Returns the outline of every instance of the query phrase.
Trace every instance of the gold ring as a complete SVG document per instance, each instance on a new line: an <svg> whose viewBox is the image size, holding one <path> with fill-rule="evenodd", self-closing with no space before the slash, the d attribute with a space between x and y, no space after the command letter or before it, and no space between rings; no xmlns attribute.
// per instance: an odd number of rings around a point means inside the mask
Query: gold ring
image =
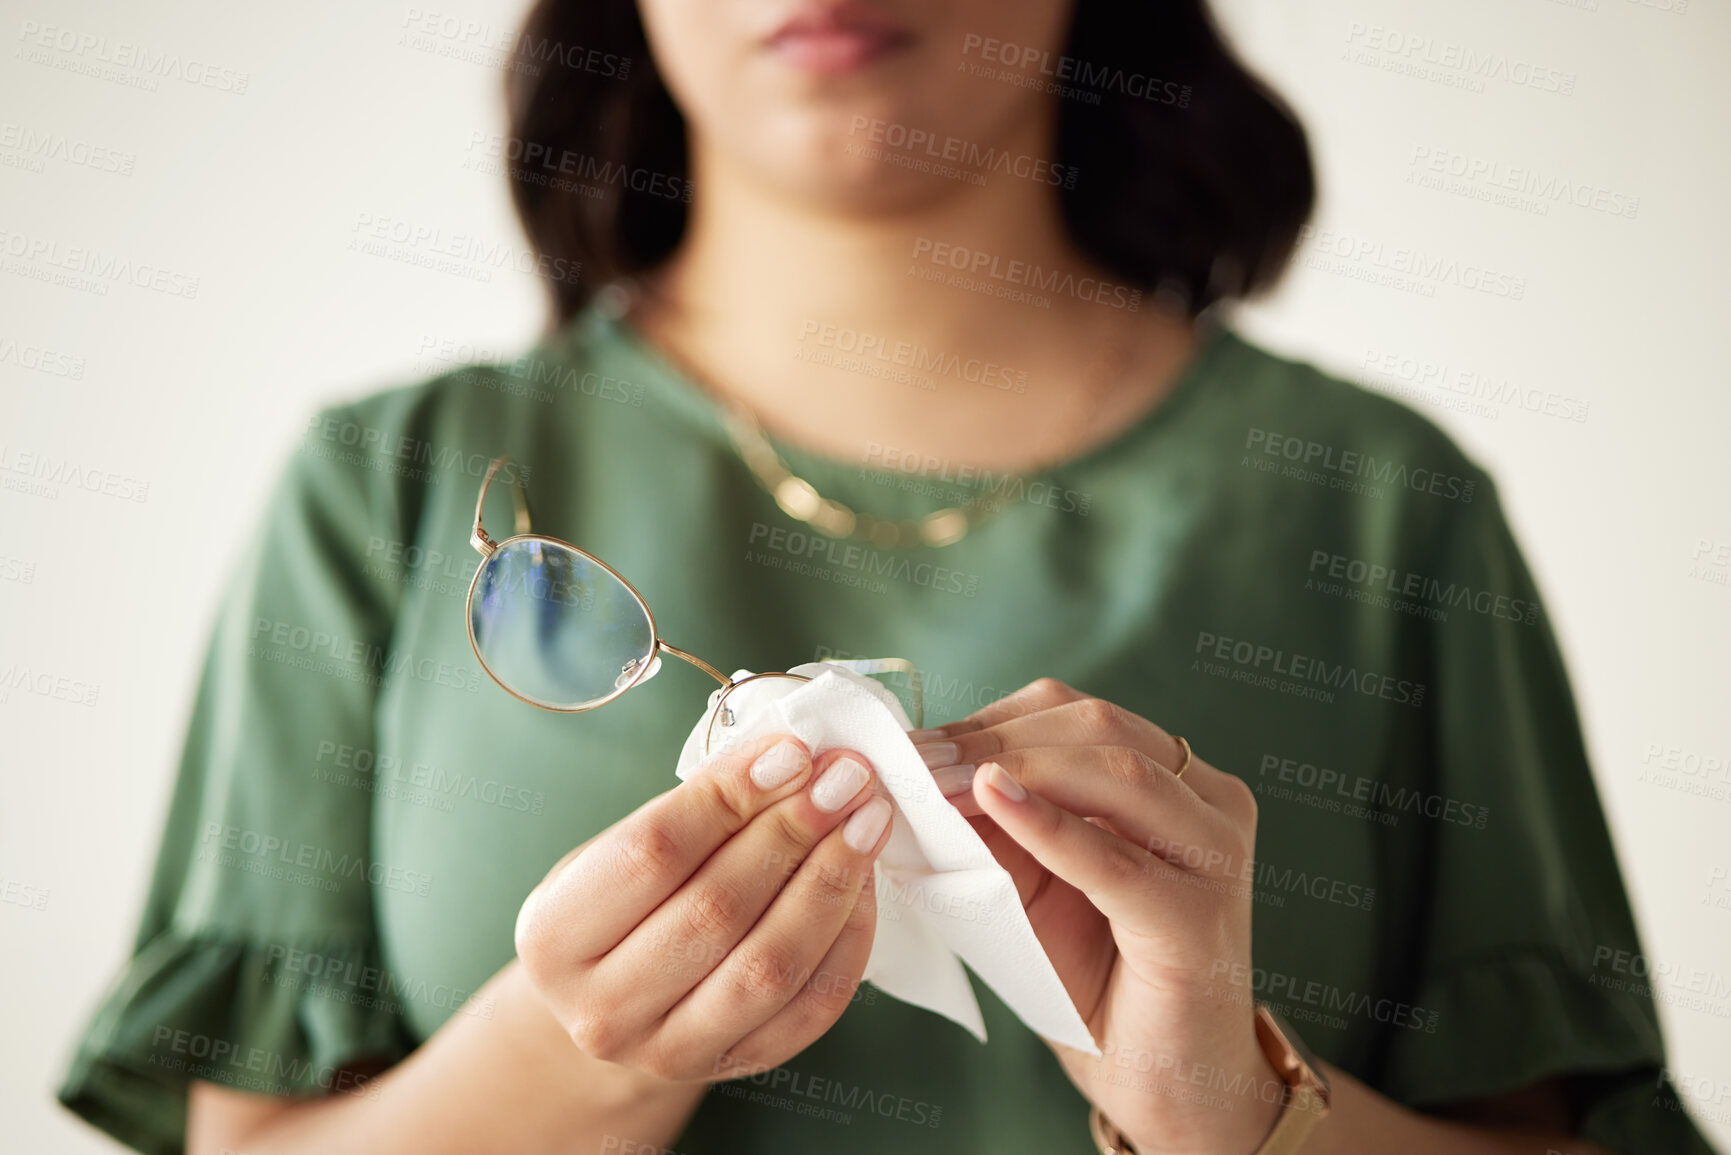
<svg viewBox="0 0 1731 1155"><path fill-rule="evenodd" d="M1182 759L1174 774L1175 780L1181 779L1192 759L1191 747L1186 739L1178 735L1171 735L1180 745L1182 752Z"/></svg>

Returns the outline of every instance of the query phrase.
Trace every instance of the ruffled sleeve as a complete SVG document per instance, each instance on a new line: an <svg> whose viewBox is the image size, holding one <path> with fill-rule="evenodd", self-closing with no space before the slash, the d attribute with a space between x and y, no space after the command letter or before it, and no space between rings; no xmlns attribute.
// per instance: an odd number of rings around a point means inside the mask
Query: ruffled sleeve
<svg viewBox="0 0 1731 1155"><path fill-rule="evenodd" d="M1666 1079L1664 1048L1651 991L1627 972L1641 947L1590 768L1569 683L1551 627L1491 485L1458 515L1422 579L1435 579L1426 596L1449 609L1426 633L1433 698L1434 792L1476 821L1435 823L1434 853L1421 903L1423 932L1411 1002L1431 1012L1426 1030L1395 1032L1377 1085L1393 1098L1419 1107L1492 1097L1550 1078L1565 1080L1584 1136L1615 1152L1712 1155Z"/></svg>
<svg viewBox="0 0 1731 1155"><path fill-rule="evenodd" d="M320 414L274 489L262 526L253 534L227 588L197 691L172 801L132 955L94 1013L58 1092L63 1104L124 1143L144 1152L181 1152L185 1142L186 1091L194 1078L267 1095L319 1095L355 1087L351 1065L396 1062L414 1046L377 945L373 904L377 887L415 882L373 858L371 794L328 774L340 749L350 761L372 748L374 702L385 661L399 589L367 557L378 542L400 541L415 489L345 442L349 431L377 427L381 417L332 409Z"/></svg>

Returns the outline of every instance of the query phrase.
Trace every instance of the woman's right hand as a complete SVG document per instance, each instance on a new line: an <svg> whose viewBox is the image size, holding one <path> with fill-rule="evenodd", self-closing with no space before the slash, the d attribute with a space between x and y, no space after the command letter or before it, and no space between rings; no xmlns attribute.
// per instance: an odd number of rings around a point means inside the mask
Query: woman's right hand
<svg viewBox="0 0 1731 1155"><path fill-rule="evenodd" d="M701 770L566 855L527 898L516 922L516 946L525 973L579 1048L591 1056L674 1082L713 1082L774 1067L805 1049L838 1019L856 991L872 945L876 914L872 862L887 840L891 804L873 789L876 780L862 756L845 751L828 751L814 763L804 745L789 735L769 735L713 757Z"/></svg>

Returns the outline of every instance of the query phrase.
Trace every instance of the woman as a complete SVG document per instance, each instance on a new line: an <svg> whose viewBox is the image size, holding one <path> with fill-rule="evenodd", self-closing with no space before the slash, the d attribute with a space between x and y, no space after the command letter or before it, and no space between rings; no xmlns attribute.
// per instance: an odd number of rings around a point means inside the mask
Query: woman
<svg viewBox="0 0 1731 1155"><path fill-rule="evenodd" d="M510 136L496 143L557 304L553 334L520 363L465 370L318 415L233 586L215 634L136 955L93 1023L61 1093L66 1104L142 1151L966 1151L1091 1152L1100 1138L1138 1152L1705 1152L1670 1089L1653 1006L1606 962L1639 949L1558 654L1489 480L1438 431L1400 407L1254 348L1214 323L1216 306L1272 281L1312 203L1304 138L1283 108L1229 56L1198 3L714 3L542 0L517 48ZM836 654L906 656L925 671L931 729L915 736L935 775L1015 879L1028 916L1103 1054L1046 1044L980 987L990 1044L861 983L879 898L870 877L890 816L859 756L772 737L735 749L672 790L670 770L705 683L683 665L590 714L532 710L480 676L464 635L465 552L480 469L500 453L518 461L539 530L579 543L637 582L667 632L700 655L762 670ZM1327 1092L1281 1058L1303 1041Z"/></svg>

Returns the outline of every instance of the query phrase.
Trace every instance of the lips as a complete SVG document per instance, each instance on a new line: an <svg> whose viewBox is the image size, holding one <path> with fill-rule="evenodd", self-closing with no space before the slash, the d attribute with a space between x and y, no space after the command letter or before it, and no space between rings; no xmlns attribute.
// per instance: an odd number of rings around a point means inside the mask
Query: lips
<svg viewBox="0 0 1731 1155"><path fill-rule="evenodd" d="M766 46L786 63L806 71L827 74L843 73L860 69L904 49L913 41L908 31L866 7L857 4L829 5L809 4L770 37Z"/></svg>

